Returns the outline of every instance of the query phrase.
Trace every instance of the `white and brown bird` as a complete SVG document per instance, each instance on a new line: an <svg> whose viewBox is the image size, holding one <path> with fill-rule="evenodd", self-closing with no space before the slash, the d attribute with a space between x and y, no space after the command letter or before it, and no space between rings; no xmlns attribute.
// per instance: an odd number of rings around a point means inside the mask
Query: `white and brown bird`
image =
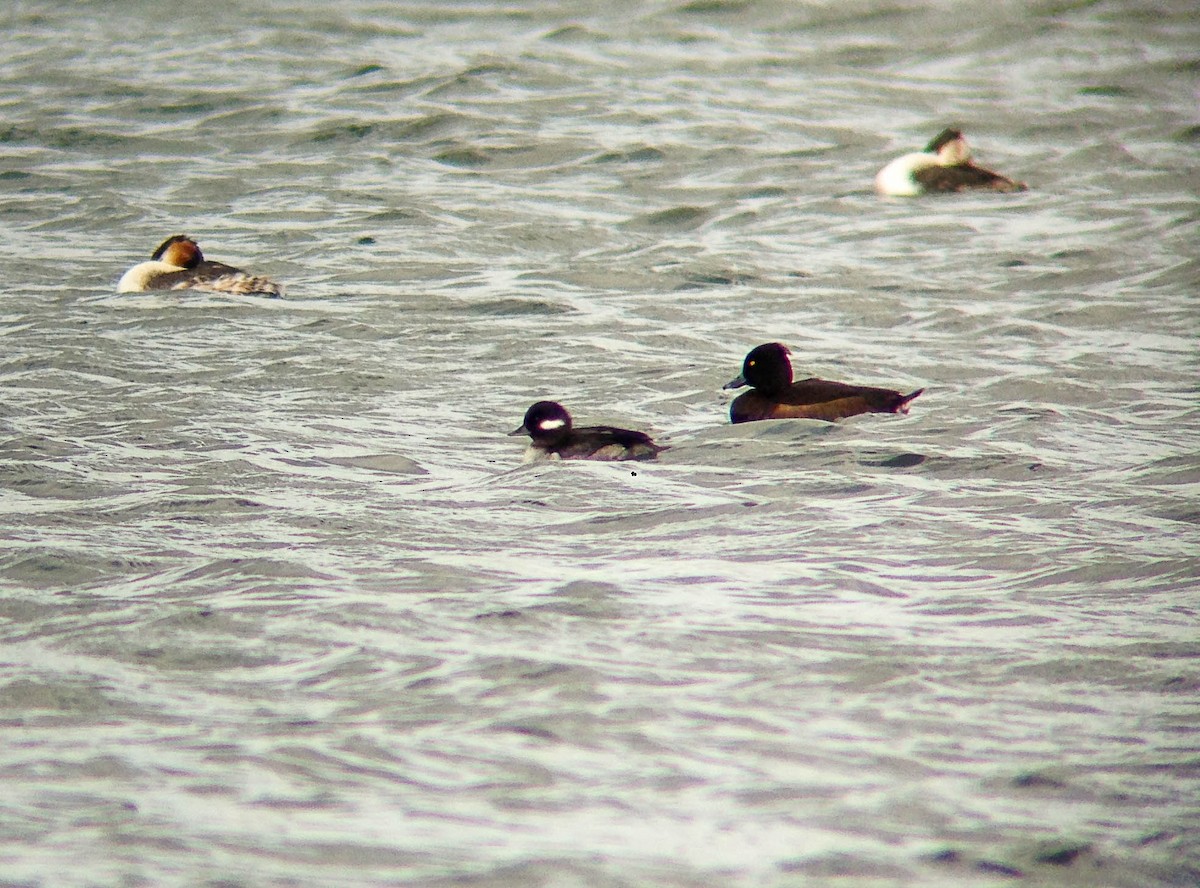
<svg viewBox="0 0 1200 888"><path fill-rule="evenodd" d="M923 151L906 154L890 162L878 172L875 178L875 190L884 196L916 196L929 193L951 193L976 190L988 190L1000 192L1012 192L1026 190L1026 185L974 164L965 138L959 130L945 129Z"/></svg>
<svg viewBox="0 0 1200 888"><path fill-rule="evenodd" d="M174 235L162 243L153 253L150 261L139 263L126 271L118 283L118 292L125 293L155 290L194 290L244 295L283 296L283 287L269 278L254 275L226 264L205 259L197 243L186 235Z"/></svg>

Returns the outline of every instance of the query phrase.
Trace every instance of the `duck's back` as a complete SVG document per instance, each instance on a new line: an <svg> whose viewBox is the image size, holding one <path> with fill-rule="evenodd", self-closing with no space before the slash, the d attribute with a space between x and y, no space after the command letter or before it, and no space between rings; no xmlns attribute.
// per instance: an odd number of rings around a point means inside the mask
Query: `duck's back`
<svg viewBox="0 0 1200 888"><path fill-rule="evenodd" d="M891 413L906 412L908 403L924 390L919 390L908 395L893 390L838 382L815 378L809 378L795 382L780 392L768 394L756 388L739 396L731 405L731 422L736 423L766 419L805 418L831 422L864 413Z"/></svg>
<svg viewBox="0 0 1200 888"><path fill-rule="evenodd" d="M666 447L655 444L649 436L642 432L606 426L574 428L566 440L554 446L550 452L564 459L588 459L606 461L654 459Z"/></svg>
<svg viewBox="0 0 1200 888"><path fill-rule="evenodd" d="M164 276L155 286L160 289L186 289L242 295L255 294L274 296L282 296L282 287L268 278L253 275L235 267L220 262L205 260L195 268Z"/></svg>
<svg viewBox="0 0 1200 888"><path fill-rule="evenodd" d="M1001 192L1009 192L1025 190L1026 186L1022 183L1016 182L999 174L968 162L949 166L931 166L913 172L913 177L927 192L957 192L973 190L989 190Z"/></svg>

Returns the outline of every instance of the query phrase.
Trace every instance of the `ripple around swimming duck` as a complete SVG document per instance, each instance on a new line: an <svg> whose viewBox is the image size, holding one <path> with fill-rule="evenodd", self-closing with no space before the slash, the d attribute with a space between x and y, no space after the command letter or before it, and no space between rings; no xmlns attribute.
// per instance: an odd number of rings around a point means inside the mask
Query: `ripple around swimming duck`
<svg viewBox="0 0 1200 888"><path fill-rule="evenodd" d="M713 209L697 206L680 206L635 217L626 222L629 227L638 228L680 231L689 231L699 227L713 217Z"/></svg>

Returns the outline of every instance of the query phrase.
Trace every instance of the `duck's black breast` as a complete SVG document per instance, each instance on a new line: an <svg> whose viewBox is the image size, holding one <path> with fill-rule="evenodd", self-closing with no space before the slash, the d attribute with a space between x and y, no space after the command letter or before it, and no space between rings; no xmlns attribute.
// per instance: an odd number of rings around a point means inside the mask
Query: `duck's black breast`
<svg viewBox="0 0 1200 888"><path fill-rule="evenodd" d="M605 461L654 459L666 447L656 444L648 435L636 431L605 426L574 428L563 439L545 447L547 453L566 459L588 459Z"/></svg>
<svg viewBox="0 0 1200 888"><path fill-rule="evenodd" d="M736 423L768 419L805 418L832 422L841 419L865 413L888 413L905 412L908 402L920 394L921 390L908 395L888 389L856 385L814 378L809 378L794 383L780 392L768 393L755 389L738 396L731 405L731 422Z"/></svg>

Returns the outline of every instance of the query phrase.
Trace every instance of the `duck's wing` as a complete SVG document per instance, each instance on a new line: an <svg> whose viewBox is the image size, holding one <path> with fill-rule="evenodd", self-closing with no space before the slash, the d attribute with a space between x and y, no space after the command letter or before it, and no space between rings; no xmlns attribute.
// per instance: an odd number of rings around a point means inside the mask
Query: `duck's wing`
<svg viewBox="0 0 1200 888"><path fill-rule="evenodd" d="M283 296L283 287L269 278L250 274L230 265L206 260L195 268L164 274L154 282L154 288L175 290L192 289L205 292L214 292L243 295Z"/></svg>
<svg viewBox="0 0 1200 888"><path fill-rule="evenodd" d="M864 413L906 413L910 402L922 393L923 389L907 395L889 389L851 384L814 378L809 378L797 382L774 399L778 405L772 412L775 418L807 418L832 421Z"/></svg>
<svg viewBox="0 0 1200 888"><path fill-rule="evenodd" d="M269 278L251 275L241 271L212 277L198 276L194 277L188 282L179 284L171 289L193 289L206 292L215 292L239 295L260 295L276 297L283 295L283 287Z"/></svg>
<svg viewBox="0 0 1200 888"><path fill-rule="evenodd" d="M970 163L948 166L932 166L917 170L913 174L914 179L928 192L959 192L973 190L990 190L1002 192L1011 192L1025 190L1025 184L1010 179L994 172Z"/></svg>
<svg viewBox="0 0 1200 888"><path fill-rule="evenodd" d="M668 448L663 445L658 445L647 434L637 431L607 426L593 426L574 429L569 440L555 450L564 458L580 458L600 460L624 460L653 459L660 452Z"/></svg>

